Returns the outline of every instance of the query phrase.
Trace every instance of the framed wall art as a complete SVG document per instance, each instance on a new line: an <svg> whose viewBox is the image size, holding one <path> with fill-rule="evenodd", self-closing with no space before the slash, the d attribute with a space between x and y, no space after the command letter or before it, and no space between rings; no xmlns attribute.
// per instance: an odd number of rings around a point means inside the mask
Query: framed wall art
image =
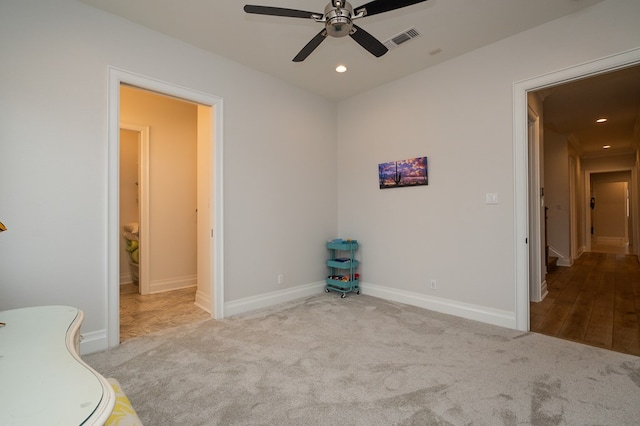
<svg viewBox="0 0 640 426"><path fill-rule="evenodd" d="M427 156L423 157L418 157L404 160L381 163L378 165L379 179L379 185L380 189L428 185L428 167Z"/></svg>

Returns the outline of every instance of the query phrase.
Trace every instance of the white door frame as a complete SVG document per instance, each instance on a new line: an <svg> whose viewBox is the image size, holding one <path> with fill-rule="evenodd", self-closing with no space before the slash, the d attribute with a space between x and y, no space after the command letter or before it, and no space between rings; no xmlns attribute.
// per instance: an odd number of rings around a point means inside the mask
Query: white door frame
<svg viewBox="0 0 640 426"><path fill-rule="evenodd" d="M213 297L212 316L218 320L224 317L224 302L223 203L223 100L219 97L113 67L109 67L108 136L108 170L107 273L106 310L107 316L107 343L110 348L119 345L120 330L119 322L119 152L120 104L120 84L126 84L201 104L211 106L211 119L214 128L211 141L210 164L213 171L210 184L212 191L213 208L210 212L210 221L213 225L211 232L212 238L211 263L213 267L213 273L211 277L211 293Z"/></svg>
<svg viewBox="0 0 640 426"><path fill-rule="evenodd" d="M150 284L149 275L150 263L149 248L149 187L150 183L149 174L149 126L138 125L124 122L120 122L120 129L134 131L139 134L138 141L138 178L139 206L139 274L139 288L140 294L145 295L150 294Z"/></svg>
<svg viewBox="0 0 640 426"><path fill-rule="evenodd" d="M529 235L528 216L529 208L528 173L528 116L527 93L532 91L634 65L640 64L640 49L634 49L579 65L514 83L513 87L514 119L514 181L515 219L514 242L515 264L515 309L516 329L523 331L529 331L529 247L526 241Z"/></svg>
<svg viewBox="0 0 640 426"><path fill-rule="evenodd" d="M542 264L541 259L545 250L542 236L544 231L542 227L543 223L542 215L541 211L544 207L541 203L543 199L541 194L540 169L540 118L537 113L528 107L528 134L529 176L529 204L530 208L528 221L529 233L529 253L530 257L529 266L529 294L530 300L537 301L541 301L543 293L542 289L544 275L542 271Z"/></svg>
<svg viewBox="0 0 640 426"><path fill-rule="evenodd" d="M569 201L570 223L570 249L571 263L578 258L578 214L576 206L576 201L578 194L576 190L577 183L576 178L577 168L578 166L574 157L569 157Z"/></svg>

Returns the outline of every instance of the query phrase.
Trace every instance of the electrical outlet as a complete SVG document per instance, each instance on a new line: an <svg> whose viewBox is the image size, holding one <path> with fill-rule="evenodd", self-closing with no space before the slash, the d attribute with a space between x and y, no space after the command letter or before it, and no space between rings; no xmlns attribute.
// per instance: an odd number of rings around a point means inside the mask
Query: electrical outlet
<svg viewBox="0 0 640 426"><path fill-rule="evenodd" d="M284 285L284 274L279 274L277 278L277 281L278 285Z"/></svg>
<svg viewBox="0 0 640 426"><path fill-rule="evenodd" d="M430 281L430 285L431 289L437 289L437 283L435 279L433 279Z"/></svg>

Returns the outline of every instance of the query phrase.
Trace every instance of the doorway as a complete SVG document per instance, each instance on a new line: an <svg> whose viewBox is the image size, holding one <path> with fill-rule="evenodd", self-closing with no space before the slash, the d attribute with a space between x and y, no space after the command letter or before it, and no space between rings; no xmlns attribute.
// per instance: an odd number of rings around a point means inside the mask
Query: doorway
<svg viewBox="0 0 640 426"><path fill-rule="evenodd" d="M121 85L126 85L190 102L198 105L198 119L209 123L208 129L198 126L198 147L206 150L198 164L205 170L198 180L199 184L197 190L200 201L197 207L199 264L204 264L205 268L198 268L198 275L205 274L203 285L199 286L197 303L208 308L211 316L217 319L223 318L223 223L222 168L223 164L222 133L222 99L197 91L113 68L109 68L109 166L108 233L107 316L107 347L118 346L120 339L119 315L120 311L120 254L119 249L121 236L119 218L119 167L120 89Z"/></svg>
<svg viewBox="0 0 640 426"><path fill-rule="evenodd" d="M621 171L597 172L587 172L588 185L586 189L590 199L590 208L587 217L587 228L589 232L589 252L595 252L617 254L630 254L634 252L632 231L633 225L631 218L631 208L632 170L625 170Z"/></svg>
<svg viewBox="0 0 640 426"><path fill-rule="evenodd" d="M130 123L120 122L120 168L119 197L120 223L123 233L121 241L120 262L121 284L130 282L137 284L136 291L144 296L150 293L149 282L149 268L148 251L139 250L140 245L149 247L147 225L149 221L149 193L146 189L149 184L149 127ZM140 232L143 225L145 229Z"/></svg>
<svg viewBox="0 0 640 426"><path fill-rule="evenodd" d="M640 64L640 49L635 49L630 51L608 57L581 65L522 81L514 83L514 155L515 205L516 211L514 248L515 258L515 328L524 331L530 331L530 268L542 267L539 265L530 265L530 209L531 203L539 203L538 194L530 191L530 173L535 174L539 170L530 170L530 165L528 137L529 133L528 93L534 91L546 88L559 84ZM634 177L633 182L638 178ZM575 212L570 215L575 216Z"/></svg>

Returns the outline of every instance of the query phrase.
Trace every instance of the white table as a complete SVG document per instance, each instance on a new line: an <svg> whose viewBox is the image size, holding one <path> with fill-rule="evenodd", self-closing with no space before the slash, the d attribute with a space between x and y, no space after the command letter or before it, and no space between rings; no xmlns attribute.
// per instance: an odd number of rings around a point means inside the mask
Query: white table
<svg viewBox="0 0 640 426"><path fill-rule="evenodd" d="M45 306L4 311L0 312L0 322L6 324L0 327L0 426L27 425L31 426L44 425L103 425L114 408L115 394L107 380L81 360L79 353L79 331L84 315L80 309L64 306Z"/></svg>

